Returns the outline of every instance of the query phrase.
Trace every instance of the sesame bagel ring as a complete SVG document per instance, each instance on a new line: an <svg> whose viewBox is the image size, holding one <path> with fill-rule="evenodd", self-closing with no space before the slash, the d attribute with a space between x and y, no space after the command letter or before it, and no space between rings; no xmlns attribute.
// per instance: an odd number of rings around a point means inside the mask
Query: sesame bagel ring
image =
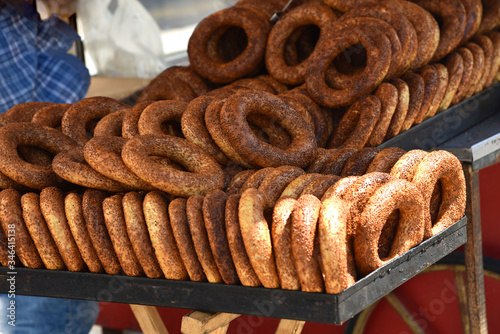
<svg viewBox="0 0 500 334"><path fill-rule="evenodd" d="M14 257L9 256L9 260L12 260L17 255L22 265L28 268L43 268L44 264L30 235L23 218L21 203L21 195L17 190L11 189L5 189L0 192L0 222L3 229L3 232L7 238L14 238L9 240L14 243L15 248ZM12 255L11 248L9 248L8 251L9 255Z"/></svg>
<svg viewBox="0 0 500 334"><path fill-rule="evenodd" d="M203 95L193 100L187 105L186 109L181 118L181 126L184 137L201 148L221 164L226 164L229 160L212 138L206 125L205 120L205 113L208 106L214 101L215 97L208 95Z"/></svg>
<svg viewBox="0 0 500 334"><path fill-rule="evenodd" d="M82 201L82 195L72 192L65 196L64 202L66 218L67 218L68 224L74 239L79 249L80 253L90 272L95 273L99 273L103 271L103 267L101 263L94 247L87 228L83 212Z"/></svg>
<svg viewBox="0 0 500 334"><path fill-rule="evenodd" d="M284 53L287 48L287 43L290 43L290 36L296 31L305 26L314 25L319 29L319 39L322 39L322 29L328 24L337 19L337 15L326 5L314 3L300 5L286 13L273 27L269 33L265 55L266 67L271 75L279 81L285 84L292 85L297 85L303 83L305 79L306 70L310 61L310 55L299 63L295 64L288 64Z"/></svg>
<svg viewBox="0 0 500 334"><path fill-rule="evenodd" d="M134 189L151 191L156 189L155 187L139 177L126 165L122 159L122 151L127 139L121 137L111 136L101 136L99 137L94 137L85 144L83 151L85 159L92 168L103 175L109 178Z"/></svg>
<svg viewBox="0 0 500 334"><path fill-rule="evenodd" d="M160 100L162 101L157 101L147 106L141 114L138 123L138 130L140 135L151 134L159 134L176 135L175 128L170 126L165 129L162 125L168 122L180 124L182 116L188 103L184 102L171 100ZM183 136L180 132L178 136Z"/></svg>
<svg viewBox="0 0 500 334"><path fill-rule="evenodd" d="M359 176L365 174L369 166L375 157L380 151L380 149L373 147L366 147L357 151L351 156L347 160L345 165L340 174L341 177L352 176Z"/></svg>
<svg viewBox="0 0 500 334"><path fill-rule="evenodd" d="M406 117L409 109L410 93L408 84L400 78L395 78L390 81L397 89L398 93L398 100L397 105L391 120L385 136L384 141L386 141L394 137L400 133L402 127Z"/></svg>
<svg viewBox="0 0 500 334"><path fill-rule="evenodd" d="M152 278L158 278L163 276L163 273L154 254L154 250L151 243L144 215L143 206L143 196L136 192L128 192L123 196L122 201L123 214L127 233L138 261L147 277Z"/></svg>
<svg viewBox="0 0 500 334"><path fill-rule="evenodd" d="M89 166L84 157L83 148L80 146L75 146L74 148L60 152L53 158L52 167L55 173L65 180L74 184L89 188L115 192L116 191L120 191L131 190L127 186L105 176Z"/></svg>
<svg viewBox="0 0 500 334"><path fill-rule="evenodd" d="M381 150L375 157L371 162L366 171L366 173L379 172L390 173L392 168L397 162L406 152L406 151L400 148L396 147L390 147Z"/></svg>
<svg viewBox="0 0 500 334"><path fill-rule="evenodd" d="M144 214L153 249L156 257L166 279L184 280L188 278L188 274L180 256L179 250L175 241L168 213L168 201L164 193L157 191L153 191L146 194L143 201L143 206Z"/></svg>
<svg viewBox="0 0 500 334"><path fill-rule="evenodd" d="M105 198L103 202L103 211L105 224L118 259L125 274L129 276L143 276L144 272L135 254L129 237L127 233L127 229L124 217L122 202L123 194L117 194L110 197Z"/></svg>
<svg viewBox="0 0 500 334"><path fill-rule="evenodd" d="M382 104L380 99L374 95L370 95L356 101L346 112L335 129L328 146L332 148L348 148L359 149L365 146L375 128L380 116Z"/></svg>
<svg viewBox="0 0 500 334"><path fill-rule="evenodd" d="M118 101L108 97L90 97L81 100L71 105L65 113L61 121L61 128L62 132L77 142L78 144L83 146L90 138L87 132L87 127L91 121L99 120L109 114L125 108L130 108L127 104Z"/></svg>
<svg viewBox="0 0 500 334"><path fill-rule="evenodd" d="M348 234L348 229L350 217L348 206L345 202L335 197L331 197L322 202L318 223L318 232L319 244L322 261L322 267L324 275L325 289L327 293L336 294L341 292L356 282L356 271L352 246L352 241L349 247Z"/></svg>
<svg viewBox="0 0 500 334"><path fill-rule="evenodd" d="M341 17L345 19L353 17L373 17L384 21L391 25L395 30L401 44L401 51L402 59L398 71L394 70L394 74L389 71L388 75L389 79L391 76L398 77L407 71L417 55L418 47L416 31L412 24L404 15L397 11L388 7L381 3L377 3L364 4L363 6L352 8Z"/></svg>
<svg viewBox="0 0 500 334"><path fill-rule="evenodd" d="M132 108L126 109L123 116L122 125L122 137L129 139L139 135L138 122L143 111L149 105L155 101L146 100L142 102L136 103Z"/></svg>
<svg viewBox="0 0 500 334"><path fill-rule="evenodd" d="M225 208L225 226L228 244L234 264L237 273L242 285L247 286L260 286L261 284L250 262L248 255L247 255L242 237L238 216L239 201L242 196L239 194L235 194L228 196Z"/></svg>
<svg viewBox="0 0 500 334"><path fill-rule="evenodd" d="M94 129L94 136L115 136L122 137L123 119L126 113L130 109L123 109L116 112L111 113L103 117L96 125Z"/></svg>
<svg viewBox="0 0 500 334"><path fill-rule="evenodd" d="M426 0L415 0L414 3L420 6L432 14L440 17L442 21L440 28L440 32L439 43L435 52L430 62L436 62L442 59L459 45L464 35L467 22L465 8L459 0L438 1Z"/></svg>
<svg viewBox="0 0 500 334"><path fill-rule="evenodd" d="M460 54L456 52L452 52L445 58L444 63L448 71L449 78L447 87L440 106L439 107L438 111L442 111L447 109L452 103L452 101L459 87L461 79L463 74L464 68L464 63L462 58Z"/></svg>
<svg viewBox="0 0 500 334"><path fill-rule="evenodd" d="M197 146L184 139L170 136L162 136L146 135L130 139L124 146L122 152L122 158L126 165L137 175L157 188L173 195L186 197L197 194L205 194L214 189L223 189L225 185L225 176L223 171L219 164ZM184 166L188 171L180 171L172 169L154 162L150 156L164 156Z"/></svg>
<svg viewBox="0 0 500 334"><path fill-rule="evenodd" d="M460 219L463 215L465 211L466 193L464 175L460 161L451 153L444 151L434 151L427 154L421 161L416 170L411 182L422 192L425 207L429 208L436 183L440 180L442 197L437 221L432 222L430 216L430 210L425 210L425 237L426 239L437 234Z"/></svg>
<svg viewBox="0 0 500 334"><path fill-rule="evenodd" d="M228 196L221 190L213 190L207 194L204 198L202 206L203 218L211 250L216 264L223 280L227 284L236 284L240 282L233 262L226 234L225 221L225 207Z"/></svg>
<svg viewBox="0 0 500 334"><path fill-rule="evenodd" d="M186 202L185 207L187 222L192 239L193 246L200 264L206 276L206 279L211 283L218 283L223 282L221 274L215 261L208 236L207 229L204 218L203 209L204 196L200 195L195 195L188 198Z"/></svg>
<svg viewBox="0 0 500 334"><path fill-rule="evenodd" d="M305 173L302 169L294 166L280 166L271 171L262 181L258 188L264 194L267 208L273 208L282 193L288 185L288 184L301 175Z"/></svg>
<svg viewBox="0 0 500 334"><path fill-rule="evenodd" d="M290 197L295 199L299 198L303 190L312 182L317 179L321 179L323 175L318 173L306 173L308 174L303 174L299 176L294 180L289 183L285 189L281 192L280 198L285 197Z"/></svg>
<svg viewBox="0 0 500 334"><path fill-rule="evenodd" d="M39 147L55 155L64 150L73 148L77 145L72 139L55 129L44 126L34 123L13 123L3 126L0 130L0 162L0 171L8 177L21 184L30 188L40 190L46 187L60 185L62 180L52 169L50 166L41 166L32 164L25 161L20 158L17 148L21 145Z"/></svg>
<svg viewBox="0 0 500 334"><path fill-rule="evenodd" d="M256 274L264 287L269 288L280 288L280 283L276 268L269 225L264 215L265 199L264 194L256 188L250 188L242 193L238 210L238 214L241 232L246 251L248 255L253 268Z"/></svg>
<svg viewBox="0 0 500 334"><path fill-rule="evenodd" d="M320 105L332 108L346 106L353 104L359 98L369 93L383 81L389 69L391 61L391 43L385 34L381 34L378 30L365 28L362 25L340 29L338 24L334 23L329 26L328 43L323 43L317 53L312 56L311 63L307 71L306 83L309 94ZM360 42L367 51L367 55L366 66L363 72L352 85L341 89L331 88L326 81L326 73L334 59L349 47Z"/></svg>
<svg viewBox="0 0 500 334"><path fill-rule="evenodd" d="M225 102L220 114L221 125L231 144L242 157L251 163L263 167L288 165L300 167L306 167L314 158L317 145L314 132L295 110L275 96L269 93L253 91L243 91L230 96ZM245 117L252 113L262 114L281 125L292 136L292 142L287 148L283 150L259 140L251 131Z"/></svg>
<svg viewBox="0 0 500 334"><path fill-rule="evenodd" d="M440 34L439 25L432 15L428 11L416 4L405 0L382 0L382 3L391 9L402 13L412 24L416 30L418 47L417 54L409 70L417 70L426 64L428 64L434 55L439 44Z"/></svg>
<svg viewBox="0 0 500 334"><path fill-rule="evenodd" d="M62 259L69 271L81 271L86 268L76 243L69 227L65 212L64 203L64 196L63 191L55 187L49 187L43 189L40 193L40 209L50 232L58 249Z"/></svg>
<svg viewBox="0 0 500 334"><path fill-rule="evenodd" d="M392 119L397 107L399 101L398 98L398 90L393 84L387 82L381 83L375 92L374 95L380 99L381 103L381 109L380 114L374 128L371 133L366 144L368 146L377 146L381 144L386 136L389 127Z"/></svg>
<svg viewBox="0 0 500 334"><path fill-rule="evenodd" d="M343 147L345 148L340 148L335 151L332 155L325 163L321 171L322 174L340 175L347 161L356 151L354 148Z"/></svg>
<svg viewBox="0 0 500 334"><path fill-rule="evenodd" d="M422 195L417 187L410 182L397 179L392 179L377 189L369 198L360 216L356 230L354 241L354 250L356 266L358 271L362 276L366 275L387 263L417 245L423 240L424 228L424 208ZM388 217L394 210L399 210L399 220L395 238L388 256L384 258L380 258L378 251L378 245L382 230Z"/></svg>
<svg viewBox="0 0 500 334"><path fill-rule="evenodd" d="M300 282L295 265L292 250L292 214L296 207L298 201L294 198L285 196L279 199L274 207L271 230L274 254L281 287L282 289L291 290L300 290Z"/></svg>
<svg viewBox="0 0 500 334"><path fill-rule="evenodd" d="M106 197L105 193L98 190L89 189L84 192L82 199L82 210L84 219L90 240L101 263L104 270L107 274L119 274L122 270L115 252L105 224L103 211L102 208L102 203Z"/></svg>
<svg viewBox="0 0 500 334"><path fill-rule="evenodd" d="M40 209L40 199L38 194L32 193L25 193L21 198L22 215L26 226L36 247L42 261L47 269L52 270L64 270L66 267L61 257L48 228Z"/></svg>
<svg viewBox="0 0 500 334"><path fill-rule="evenodd" d="M218 11L204 18L196 27L191 35L188 44L188 54L190 63L193 69L202 76L215 83L228 83L245 76L256 70L263 60L268 33L271 27L270 22L267 17L254 10L243 7L230 7L225 9ZM219 41L227 30L232 27L236 27L243 30L247 40L245 48L233 59L226 59L219 48Z"/></svg>
<svg viewBox="0 0 500 334"><path fill-rule="evenodd" d="M61 128L61 124L62 118L67 110L71 105L62 103L60 104L51 104L45 107L38 110L32 117L31 122L40 124L54 128L59 129Z"/></svg>
<svg viewBox="0 0 500 334"><path fill-rule="evenodd" d="M324 291L324 285L319 260L318 262L319 245L315 242L316 236L317 224L321 207L321 201L316 197L312 195L301 195L297 201L295 209L293 210L291 219L292 221L291 227L292 241L292 252L296 269L298 274L302 291L309 292L320 292Z"/></svg>

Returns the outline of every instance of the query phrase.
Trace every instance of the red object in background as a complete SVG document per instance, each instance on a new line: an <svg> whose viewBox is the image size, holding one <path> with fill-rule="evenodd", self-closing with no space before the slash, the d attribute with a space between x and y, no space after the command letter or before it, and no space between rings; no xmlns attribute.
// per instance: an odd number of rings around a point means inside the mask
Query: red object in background
<svg viewBox="0 0 500 334"><path fill-rule="evenodd" d="M456 305L446 306L441 312L441 306L435 296L440 294L447 286L439 286L448 279L445 273L434 273L419 276L406 283L394 292L399 296L407 295L412 296L412 300L405 299L405 303L411 306L420 317L420 321L427 323L430 332L440 333L441 319L450 326L460 326L461 324ZM500 259L500 232L497 209L500 204L500 163L479 171L480 185L481 211L483 246L483 255ZM97 323L105 327L116 329L132 329L140 332L140 328L128 304L101 303L101 310ZM242 316L232 321L227 334L274 333L279 321L278 319L249 316ZM377 308L369 326L380 330L372 333L387 333L388 320L392 329L399 328L403 331L395 331L395 333L410 333L392 312L395 312L384 299ZM158 307L159 312L170 334L180 333L182 317L191 311L187 310ZM344 332L344 326L337 326L312 323L306 323L302 334L311 334L322 333L339 334ZM487 289L486 299L487 303L486 310L494 310L494 307L488 307L488 303L496 303L500 298L500 291ZM489 328L500 329L500 317L491 315L488 319ZM430 317L434 319L435 315L426 313L423 307L440 313L436 321L429 321ZM447 327L447 333L454 333L459 331L449 331L450 327ZM453 282L453 278L449 278L449 282ZM437 278L442 278L440 282Z"/></svg>

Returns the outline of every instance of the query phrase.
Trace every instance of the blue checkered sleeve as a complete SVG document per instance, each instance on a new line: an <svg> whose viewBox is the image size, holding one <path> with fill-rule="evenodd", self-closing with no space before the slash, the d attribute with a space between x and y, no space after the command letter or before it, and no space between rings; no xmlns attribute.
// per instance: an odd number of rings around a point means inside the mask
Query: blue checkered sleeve
<svg viewBox="0 0 500 334"><path fill-rule="evenodd" d="M89 71L80 60L67 53L78 34L69 26L55 17L42 21L34 8L24 1L21 7L8 5L9 1L0 0L0 112L4 112L19 103L31 101L40 101L62 103L73 103L83 98L87 92L90 81Z"/></svg>

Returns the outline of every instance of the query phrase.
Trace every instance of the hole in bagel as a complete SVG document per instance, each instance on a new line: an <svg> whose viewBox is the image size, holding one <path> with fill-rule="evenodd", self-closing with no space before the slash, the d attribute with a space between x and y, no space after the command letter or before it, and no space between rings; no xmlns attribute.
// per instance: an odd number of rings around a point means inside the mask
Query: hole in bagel
<svg viewBox="0 0 500 334"><path fill-rule="evenodd" d="M85 129L87 134L89 138L93 137L94 130L97 124L101 119L102 118L95 118L97 119L92 119L88 121L85 125Z"/></svg>
<svg viewBox="0 0 500 334"><path fill-rule="evenodd" d="M429 209L430 210L431 222L433 226L437 221L438 221L440 217L439 213L442 200L442 189L441 182L442 181L438 180L435 185L431 197Z"/></svg>
<svg viewBox="0 0 500 334"><path fill-rule="evenodd" d="M259 139L264 142L282 149L286 149L290 145L291 141L290 135L280 124L265 116L260 114L251 114L247 116L247 121L250 127L250 128L257 137Z"/></svg>
<svg viewBox="0 0 500 334"><path fill-rule="evenodd" d="M247 47L248 43L248 36L243 28L236 26L223 26L216 30L207 43L207 48L209 51L209 55L213 61L221 63L229 62L235 59L243 53ZM210 52L213 47L214 51Z"/></svg>
<svg viewBox="0 0 500 334"><path fill-rule="evenodd" d="M314 25L306 25L298 28L290 35L287 41L285 48L285 61L288 66L293 66L297 65L301 63L309 57L312 53L315 47L320 35L320 30L318 26Z"/></svg>
<svg viewBox="0 0 500 334"><path fill-rule="evenodd" d="M387 258L391 250L392 245L395 238L399 220L399 210L394 210L388 217L383 227L378 243L378 254L381 259Z"/></svg>
<svg viewBox="0 0 500 334"><path fill-rule="evenodd" d="M343 74L350 75L354 75L362 72L366 66L367 60L367 52L360 42L351 46L346 49L334 59L331 66L333 65L337 71Z"/></svg>
<svg viewBox="0 0 500 334"><path fill-rule="evenodd" d="M177 121L170 120L172 121L167 121L162 123L161 125L162 131L164 134L182 138L184 138L184 136L182 132L181 124Z"/></svg>

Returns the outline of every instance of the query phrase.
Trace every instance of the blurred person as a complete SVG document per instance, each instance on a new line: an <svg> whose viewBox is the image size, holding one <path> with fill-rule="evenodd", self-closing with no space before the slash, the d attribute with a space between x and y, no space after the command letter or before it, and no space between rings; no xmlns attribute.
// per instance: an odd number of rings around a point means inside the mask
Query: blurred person
<svg viewBox="0 0 500 334"><path fill-rule="evenodd" d="M13 106L23 102L38 101L62 103L73 103L85 97L90 83L90 75L84 64L76 57L68 53L74 41L79 38L76 31L54 15L45 20L41 19L36 9L30 2L21 0L0 0L0 112L5 112ZM0 321L0 333L46 334L59 333L88 333L95 322L99 312L98 302L78 300L27 296L12 294L0 295L0 313L2 317ZM63 10L70 10L62 14L71 13L72 0L44 0L50 11L56 13ZM22 281L16 283L22 286Z"/></svg>

